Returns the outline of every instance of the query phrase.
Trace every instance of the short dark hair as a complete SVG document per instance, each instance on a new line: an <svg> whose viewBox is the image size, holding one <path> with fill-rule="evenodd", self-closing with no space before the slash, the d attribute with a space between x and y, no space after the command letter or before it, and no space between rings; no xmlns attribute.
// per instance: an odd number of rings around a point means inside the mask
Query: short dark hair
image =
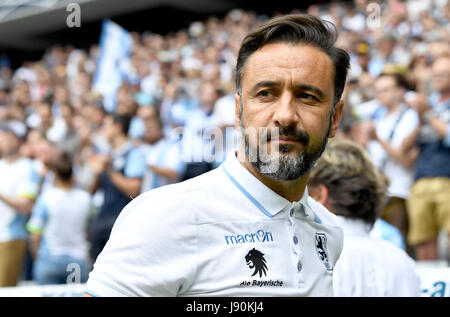
<svg viewBox="0 0 450 317"><path fill-rule="evenodd" d="M114 113L112 116L113 122L115 124L120 124L122 128L122 130L121 128L123 134L127 135L128 133L129 128L131 119L127 116L125 116Z"/></svg>
<svg viewBox="0 0 450 317"><path fill-rule="evenodd" d="M64 152L62 152L58 157L58 158L53 164L53 168L56 174L62 181L66 182L70 182L73 173L72 162L68 153Z"/></svg>
<svg viewBox="0 0 450 317"><path fill-rule="evenodd" d="M324 185L328 189L330 202L333 208L332 213L350 218L361 219L372 225L380 215L385 204L387 182L383 176L375 167L366 151L360 146L352 141L344 139L331 141L311 172L308 183L311 193L320 185Z"/></svg>
<svg viewBox="0 0 450 317"><path fill-rule="evenodd" d="M380 74L377 79L381 78L382 77L389 77L393 78L395 82L398 87L403 88L407 90L410 90L411 88L408 82L404 76L402 74L394 72L384 72Z"/></svg>
<svg viewBox="0 0 450 317"><path fill-rule="evenodd" d="M339 100L343 92L349 67L349 54L344 50L335 46L338 37L337 30L333 23L305 14L291 14L280 17L273 18L246 36L243 40L237 58L235 82L238 93L241 94L241 83L243 75L243 69L246 62L253 53L267 44L283 42L295 44L304 44L313 46L318 48L328 55L334 65L334 98L333 107Z"/></svg>

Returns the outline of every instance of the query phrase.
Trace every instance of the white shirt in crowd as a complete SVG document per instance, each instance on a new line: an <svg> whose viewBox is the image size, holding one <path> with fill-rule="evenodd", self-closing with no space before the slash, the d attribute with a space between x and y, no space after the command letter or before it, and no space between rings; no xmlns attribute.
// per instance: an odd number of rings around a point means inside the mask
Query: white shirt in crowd
<svg viewBox="0 0 450 317"><path fill-rule="evenodd" d="M205 161L210 162L214 160L215 156L213 151L215 145L214 138L220 131L218 127L219 118L212 112L208 114L200 107L196 107L189 111L187 115L186 122L184 129L182 143L182 154L184 162L200 162Z"/></svg>
<svg viewBox="0 0 450 317"><path fill-rule="evenodd" d="M333 288L335 296L344 297L420 297L420 282L415 267L415 262L401 249L389 242L384 240L370 237L371 226L358 219L350 219L338 215L338 220L344 231L344 248L335 268Z"/></svg>
<svg viewBox="0 0 450 317"><path fill-rule="evenodd" d="M34 199L37 192L37 187L32 178L33 176L33 164L31 160L26 158L22 158L10 163L4 159L0 159L0 194L9 198L17 198L21 196L26 196ZM25 240L27 237L27 232L25 228L26 218L25 216L21 215L12 207L0 200L0 242L3 242L15 240Z"/></svg>
<svg viewBox="0 0 450 317"><path fill-rule="evenodd" d="M150 166L157 166L161 168L171 169L181 175L184 167L178 143L167 139L162 139L154 144L144 144L141 148L145 158L147 166L144 175L141 188L141 193L149 190L176 182L176 180L172 180L164 176L158 174L153 171Z"/></svg>
<svg viewBox="0 0 450 317"><path fill-rule="evenodd" d="M65 190L53 187L42 193L37 200L33 209L31 217L27 224L27 229L31 232L37 233L42 235L42 240L39 251L40 256L52 255L53 256L61 256L66 255L77 259L88 260L88 243L86 234L89 216L91 198L88 192L80 189L75 189Z"/></svg>
<svg viewBox="0 0 450 317"><path fill-rule="evenodd" d="M406 168L392 158L388 154L377 141L370 141L367 146L367 150L373 161L376 167L380 169L389 179L388 195L392 197L397 197L405 199L409 198L410 189L414 180L414 173L412 168ZM380 139L390 142L394 148L400 148L404 139L410 135L418 124L418 116L415 110L409 108L402 114L402 108L391 114L387 114L375 121L376 133ZM392 140L388 139L394 129ZM406 108L408 106L402 105Z"/></svg>
<svg viewBox="0 0 450 317"><path fill-rule="evenodd" d="M338 227L336 217L309 196L306 188L300 201L291 203L268 188L241 165L233 150L220 167L195 178L144 193L130 203L121 213L114 226L109 240L94 266L86 287L86 292L94 296L333 296L332 278L334 266L342 250L343 236L342 228Z"/></svg>

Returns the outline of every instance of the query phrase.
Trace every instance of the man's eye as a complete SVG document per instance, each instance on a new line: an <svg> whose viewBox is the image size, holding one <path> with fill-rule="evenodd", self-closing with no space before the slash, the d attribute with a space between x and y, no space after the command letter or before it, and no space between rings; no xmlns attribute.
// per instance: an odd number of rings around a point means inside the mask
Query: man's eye
<svg viewBox="0 0 450 317"><path fill-rule="evenodd" d="M266 97L271 97L273 96L272 92L267 90L263 90L263 91L258 92L257 96L258 94L258 96L268 98Z"/></svg>
<svg viewBox="0 0 450 317"><path fill-rule="evenodd" d="M318 101L318 99L314 96L307 93L300 93L298 96L298 98L314 101Z"/></svg>

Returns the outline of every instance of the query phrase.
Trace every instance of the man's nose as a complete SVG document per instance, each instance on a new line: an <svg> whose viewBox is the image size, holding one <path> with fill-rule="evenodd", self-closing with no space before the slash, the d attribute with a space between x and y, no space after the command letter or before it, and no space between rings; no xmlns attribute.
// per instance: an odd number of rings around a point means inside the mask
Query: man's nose
<svg viewBox="0 0 450 317"><path fill-rule="evenodd" d="M299 120L298 109L298 105L296 102L296 98L289 92L285 92L281 97L276 107L273 119L274 119L275 125L281 127L285 127L296 126Z"/></svg>

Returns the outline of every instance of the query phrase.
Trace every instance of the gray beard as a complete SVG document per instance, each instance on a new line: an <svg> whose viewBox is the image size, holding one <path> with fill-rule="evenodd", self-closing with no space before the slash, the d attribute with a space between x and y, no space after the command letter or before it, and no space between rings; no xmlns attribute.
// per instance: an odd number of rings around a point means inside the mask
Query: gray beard
<svg viewBox="0 0 450 317"><path fill-rule="evenodd" d="M256 149L250 146L249 138L245 133L242 118L240 119L241 140L244 144L245 153L248 160L257 172L270 178L281 181L290 181L297 180L309 172L322 154L326 147L329 133L331 129L331 120L327 132L322 139L318 147L314 147L311 151L305 150L300 151L298 155L288 154L292 147L291 145L280 145L276 154L270 154L265 151L261 151L263 145L267 148L266 144L267 133L260 133L259 142L255 141L256 145ZM306 140L302 141L306 146L309 142L309 136Z"/></svg>
<svg viewBox="0 0 450 317"><path fill-rule="evenodd" d="M256 152L256 159L249 161L257 172L275 180L284 181L290 181L297 180L309 172L320 157L325 149L328 139L328 134L322 139L320 146L317 150L310 152L306 150L301 151L296 155L285 153L290 150L291 146L287 145L281 145L279 148L279 154L260 153L259 148L261 147L260 143ZM248 139L244 134L242 129L241 129L245 152L248 159L250 156L250 145Z"/></svg>

